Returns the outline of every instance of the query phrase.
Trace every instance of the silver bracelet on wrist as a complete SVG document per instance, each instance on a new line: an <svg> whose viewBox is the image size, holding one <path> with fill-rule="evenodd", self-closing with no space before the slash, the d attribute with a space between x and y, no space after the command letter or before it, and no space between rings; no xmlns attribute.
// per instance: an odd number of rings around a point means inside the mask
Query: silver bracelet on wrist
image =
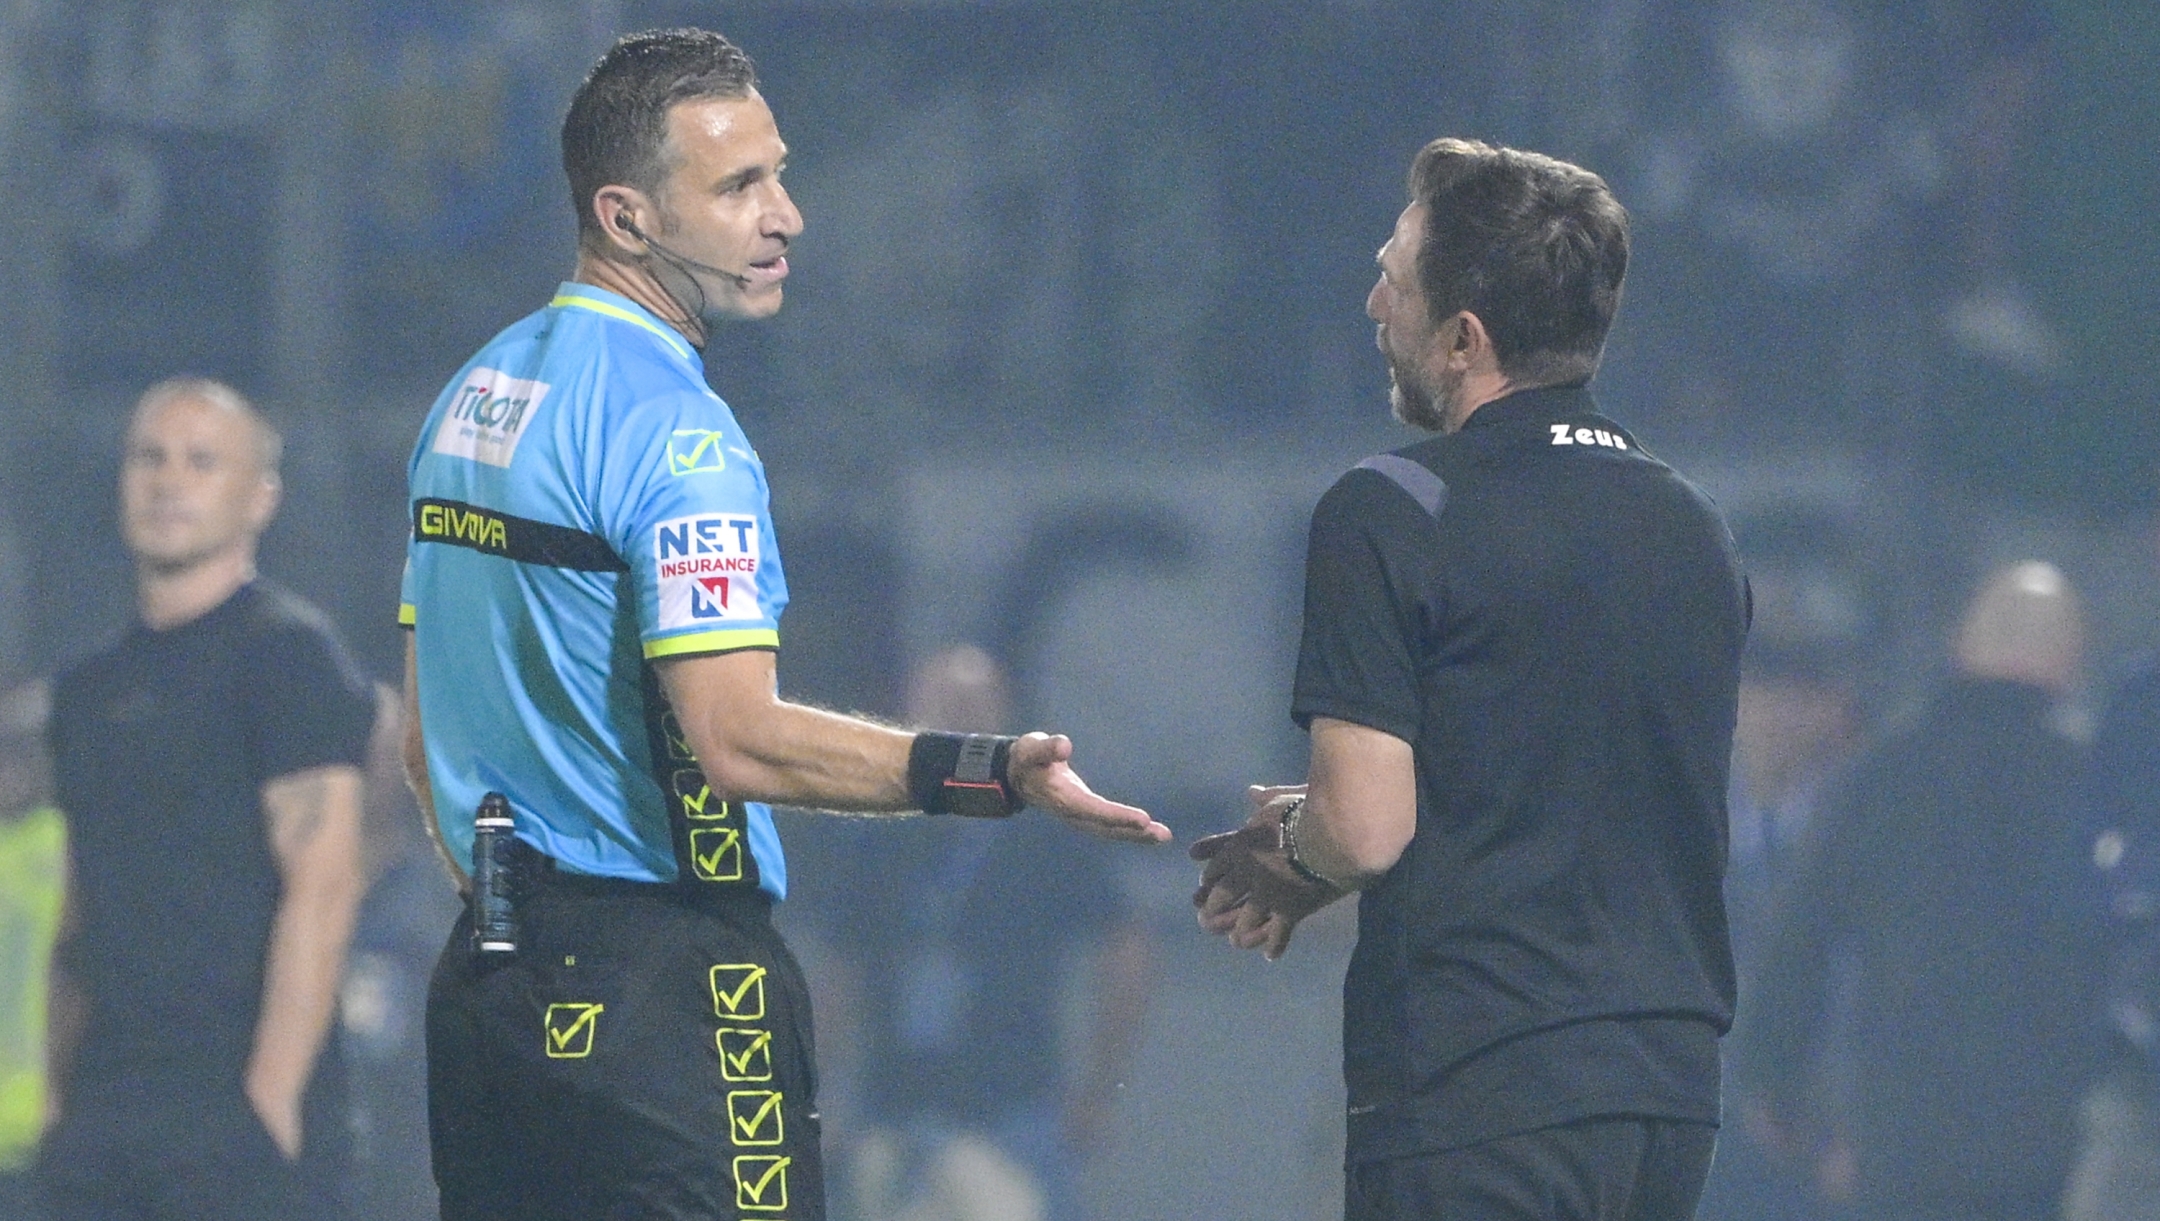
<svg viewBox="0 0 2160 1221"><path fill-rule="evenodd" d="M1296 836L1296 824L1306 805L1306 798L1300 795L1285 809L1280 819L1281 843L1286 862L1297 875L1308 882L1346 893L1349 888L1341 885L1312 868L1300 859Z"/></svg>

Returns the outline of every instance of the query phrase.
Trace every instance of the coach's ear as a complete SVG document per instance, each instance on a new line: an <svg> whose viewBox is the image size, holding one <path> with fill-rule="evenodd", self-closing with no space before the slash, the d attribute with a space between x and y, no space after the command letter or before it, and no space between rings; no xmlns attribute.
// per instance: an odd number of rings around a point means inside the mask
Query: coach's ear
<svg viewBox="0 0 2160 1221"><path fill-rule="evenodd" d="M603 246L600 252L611 257L629 259L641 257L648 253L647 235L659 226L658 208L645 193L633 187L617 184L600 187L594 194L590 207L599 229L597 241Z"/></svg>
<svg viewBox="0 0 2160 1221"><path fill-rule="evenodd" d="M1499 360L1491 335L1480 318L1470 310L1463 310L1442 322L1434 333L1442 348L1439 356L1448 372L1452 375L1499 371Z"/></svg>

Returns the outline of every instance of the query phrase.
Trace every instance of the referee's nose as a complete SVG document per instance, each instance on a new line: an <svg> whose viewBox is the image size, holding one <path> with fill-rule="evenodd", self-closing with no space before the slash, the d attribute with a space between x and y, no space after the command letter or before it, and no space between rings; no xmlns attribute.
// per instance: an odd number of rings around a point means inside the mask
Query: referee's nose
<svg viewBox="0 0 2160 1221"><path fill-rule="evenodd" d="M804 230L804 219L785 186L774 178L762 228L762 234L788 244Z"/></svg>

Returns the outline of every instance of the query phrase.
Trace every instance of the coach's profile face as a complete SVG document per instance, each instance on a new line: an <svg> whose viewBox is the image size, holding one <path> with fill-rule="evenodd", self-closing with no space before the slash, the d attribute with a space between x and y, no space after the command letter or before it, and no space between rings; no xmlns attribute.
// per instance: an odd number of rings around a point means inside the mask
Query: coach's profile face
<svg viewBox="0 0 2160 1221"><path fill-rule="evenodd" d="M1391 378L1390 401L1397 420L1428 431L1443 431L1447 420L1445 409L1455 380L1448 359L1457 334L1460 313L1436 326L1431 318L1416 270L1427 206L1414 202L1399 215L1394 231L1377 255L1379 275L1366 303L1366 313L1376 324L1376 344L1387 360Z"/></svg>
<svg viewBox="0 0 2160 1221"><path fill-rule="evenodd" d="M766 102L754 90L745 96L696 99L676 104L667 113L667 175L652 195L620 184L600 188L593 203L606 235L628 255L648 250L636 233L654 238L676 257L708 268L680 267L660 258L648 263L670 285L693 279L708 317L746 320L768 317L780 310L789 267L785 256L804 220L780 180L787 151Z"/></svg>
<svg viewBox="0 0 2160 1221"><path fill-rule="evenodd" d="M255 426L241 413L202 398L179 397L149 406L132 421L124 444L121 483L121 522L125 543L140 564L165 571L186 569L238 547L251 546L275 513L279 494L278 478L266 468Z"/></svg>

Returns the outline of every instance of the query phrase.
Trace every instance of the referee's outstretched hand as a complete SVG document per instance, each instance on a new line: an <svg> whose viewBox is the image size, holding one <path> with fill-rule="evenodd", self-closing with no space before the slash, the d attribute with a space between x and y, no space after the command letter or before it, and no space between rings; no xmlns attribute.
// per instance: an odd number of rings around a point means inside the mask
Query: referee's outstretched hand
<svg viewBox="0 0 2160 1221"><path fill-rule="evenodd" d="M1069 764L1074 749L1068 737L1035 731L1019 738L1011 748L1007 773L1025 804L1043 809L1073 827L1103 838L1142 843L1164 843L1172 838L1171 830L1140 808L1108 800L1093 792Z"/></svg>

